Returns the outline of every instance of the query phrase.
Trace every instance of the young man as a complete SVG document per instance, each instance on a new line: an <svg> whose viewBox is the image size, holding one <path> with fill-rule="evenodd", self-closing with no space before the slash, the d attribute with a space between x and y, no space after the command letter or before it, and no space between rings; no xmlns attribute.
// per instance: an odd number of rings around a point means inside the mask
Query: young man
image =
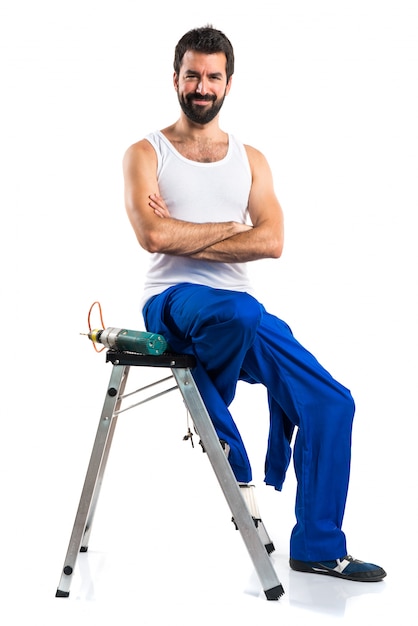
<svg viewBox="0 0 418 626"><path fill-rule="evenodd" d="M143 314L147 329L165 336L174 351L194 354L197 360L194 376L219 437L229 445L228 458L237 480L244 483L251 482L251 468L243 442L228 408L234 397L237 380L263 384L267 389L270 414L270 428L266 459L266 483L280 491L291 456L290 443L295 426L294 463L298 483L296 499L296 523L290 539L290 566L298 571L326 574L356 581L379 581L386 575L383 568L348 557L345 536L341 529L348 487L354 402L348 390L332 378L310 353L298 343L285 323L265 310L255 297L246 272L246 262L264 258L280 258L283 245L283 214L274 192L270 168L263 154L220 129L219 112L230 90L234 66L234 56L231 43L223 33L209 26L187 32L175 47L174 84L181 110L179 119L169 127L152 133L129 148L124 159L125 195L127 213L140 245L152 254L143 296Z"/></svg>

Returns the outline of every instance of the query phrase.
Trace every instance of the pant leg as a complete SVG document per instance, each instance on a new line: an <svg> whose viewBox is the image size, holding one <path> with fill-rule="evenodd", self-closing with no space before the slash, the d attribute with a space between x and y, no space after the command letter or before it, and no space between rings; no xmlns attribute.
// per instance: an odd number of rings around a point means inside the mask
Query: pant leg
<svg viewBox="0 0 418 626"><path fill-rule="evenodd" d="M281 479L275 470L277 449L281 452L283 429L276 429L276 422L283 421L283 413L297 429L294 451L294 463L297 480L296 513L296 524L292 532L290 547L291 557L299 560L312 561L337 558L347 554L345 536L341 529L347 495L350 465L352 420L354 415L354 403L349 391L335 380L318 362L315 358L296 341L287 325L273 316L265 313L257 330L257 336L247 353L243 363L243 369L253 380L266 386L270 394L271 426L268 452L266 462L266 483L277 486L276 481Z"/></svg>
<svg viewBox="0 0 418 626"><path fill-rule="evenodd" d="M196 356L197 364L193 371L193 375L219 437L227 442L231 448L228 459L238 481L250 482L252 477L251 467L245 447L235 423L228 409L234 397L243 359L248 348L254 340L262 314L262 307L254 298L245 293L210 288L201 285L181 284L166 291L150 300L144 308L144 318L147 329L164 335L173 349L178 352L192 353Z"/></svg>

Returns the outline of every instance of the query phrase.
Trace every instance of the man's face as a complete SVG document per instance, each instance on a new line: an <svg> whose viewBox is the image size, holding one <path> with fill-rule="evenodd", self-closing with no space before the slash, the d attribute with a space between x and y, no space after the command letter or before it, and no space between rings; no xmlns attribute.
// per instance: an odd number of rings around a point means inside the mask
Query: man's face
<svg viewBox="0 0 418 626"><path fill-rule="evenodd" d="M230 89L231 79L227 84L226 75L226 58L224 53L206 54L194 51L187 51L183 58L179 74L174 74L174 83L177 93L179 102L182 110L189 120L197 124L204 125L213 120L219 112Z"/></svg>

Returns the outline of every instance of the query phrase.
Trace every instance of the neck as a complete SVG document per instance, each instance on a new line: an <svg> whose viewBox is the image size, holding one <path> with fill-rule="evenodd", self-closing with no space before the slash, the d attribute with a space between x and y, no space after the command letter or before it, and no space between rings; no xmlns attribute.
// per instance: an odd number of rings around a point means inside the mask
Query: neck
<svg viewBox="0 0 418 626"><path fill-rule="evenodd" d="M218 141L225 137L225 133L220 129L219 124L218 116L210 122L203 125L197 124L191 121L183 114L182 114L178 121L169 127L171 131L179 140L195 142L203 142Z"/></svg>
<svg viewBox="0 0 418 626"><path fill-rule="evenodd" d="M202 162L212 162L221 160L226 156L228 149L228 135L220 129L216 118L210 123L203 126L191 123L187 118L185 120L181 118L175 123L161 131L167 138L182 155L191 160Z"/></svg>

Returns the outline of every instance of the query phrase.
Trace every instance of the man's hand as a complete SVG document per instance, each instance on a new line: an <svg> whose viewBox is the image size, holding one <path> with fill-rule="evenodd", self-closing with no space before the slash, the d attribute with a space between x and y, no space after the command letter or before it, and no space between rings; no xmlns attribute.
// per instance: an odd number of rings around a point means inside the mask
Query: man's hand
<svg viewBox="0 0 418 626"><path fill-rule="evenodd" d="M149 204L150 206L158 217L163 218L171 217L167 207L162 197L154 193L149 196Z"/></svg>

